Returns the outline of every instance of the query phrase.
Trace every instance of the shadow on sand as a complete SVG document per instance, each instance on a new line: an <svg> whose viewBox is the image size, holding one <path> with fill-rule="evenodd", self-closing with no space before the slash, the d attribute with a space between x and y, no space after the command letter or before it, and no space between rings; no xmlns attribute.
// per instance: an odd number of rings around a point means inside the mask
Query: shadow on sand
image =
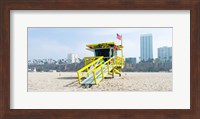
<svg viewBox="0 0 200 119"><path fill-rule="evenodd" d="M58 77L57 79L69 80L73 80L76 79L77 81L78 77Z"/></svg>
<svg viewBox="0 0 200 119"><path fill-rule="evenodd" d="M104 77L104 79L114 79L111 77Z"/></svg>

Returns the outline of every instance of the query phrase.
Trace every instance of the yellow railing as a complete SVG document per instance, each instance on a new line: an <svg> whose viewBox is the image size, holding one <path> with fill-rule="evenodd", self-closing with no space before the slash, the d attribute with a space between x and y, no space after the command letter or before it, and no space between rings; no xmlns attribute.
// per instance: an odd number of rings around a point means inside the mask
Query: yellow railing
<svg viewBox="0 0 200 119"><path fill-rule="evenodd" d="M93 72L95 84L99 84L100 81L103 80L106 74L104 74L104 72L106 69L108 74L114 67L114 63L113 58L110 58L110 59L106 61L106 62L102 64L97 68L93 70ZM101 74L101 78L97 81L97 77ZM100 72L97 72L98 71Z"/></svg>
<svg viewBox="0 0 200 119"><path fill-rule="evenodd" d="M97 57L91 56L93 57L84 57L84 66L86 66L88 64L101 57L102 56L95 56Z"/></svg>
<svg viewBox="0 0 200 119"><path fill-rule="evenodd" d="M91 75L89 74L92 73L93 70L97 67L103 63L103 56L97 57L99 58L95 57L98 59L92 61L88 64L86 65L82 68L77 71L78 76L78 80L81 85L81 83L82 80L81 79L87 75L87 76ZM94 68L91 68L92 67Z"/></svg>
<svg viewBox="0 0 200 119"><path fill-rule="evenodd" d="M124 58L123 57L115 56L115 65L117 66L121 66L123 69L124 63Z"/></svg>
<svg viewBox="0 0 200 119"><path fill-rule="evenodd" d="M84 58L84 62L85 66L84 67L77 71L78 76L78 80L81 85L82 79L82 78L87 76L87 77L92 74L93 74L93 82L94 80L95 84L99 84L100 81L104 79L105 76L111 72L112 69L112 73L119 73L121 72L114 68L118 67L123 68L124 64L124 58L122 57L116 56L112 58L108 59L105 63L103 60L104 57L102 56L98 56L100 57L86 57ZM105 72L106 70L106 74Z"/></svg>

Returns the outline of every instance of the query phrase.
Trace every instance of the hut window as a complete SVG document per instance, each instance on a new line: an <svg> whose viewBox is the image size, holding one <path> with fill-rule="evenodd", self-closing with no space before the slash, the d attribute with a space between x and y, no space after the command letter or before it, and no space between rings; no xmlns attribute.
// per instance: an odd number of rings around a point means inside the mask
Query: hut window
<svg viewBox="0 0 200 119"><path fill-rule="evenodd" d="M109 53L110 49L96 49L95 52L95 56L100 56L109 57Z"/></svg>

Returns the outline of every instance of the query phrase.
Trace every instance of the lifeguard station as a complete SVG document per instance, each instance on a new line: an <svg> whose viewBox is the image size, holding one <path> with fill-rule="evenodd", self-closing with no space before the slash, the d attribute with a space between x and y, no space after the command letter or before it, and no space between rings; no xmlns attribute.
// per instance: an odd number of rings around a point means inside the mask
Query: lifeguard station
<svg viewBox="0 0 200 119"><path fill-rule="evenodd" d="M106 42L108 43L90 44L86 45L87 49L88 50L94 52L94 56L92 57L84 57L84 67L78 70L77 72L78 76L78 80L79 84L86 85L90 85L99 84L99 82L103 80L105 76L110 75L114 78L115 74L119 74L119 76L121 76L121 72L124 65L123 50L123 46L121 45L115 45L115 43L113 42ZM121 51L121 57L119 56L117 56L118 51Z"/></svg>

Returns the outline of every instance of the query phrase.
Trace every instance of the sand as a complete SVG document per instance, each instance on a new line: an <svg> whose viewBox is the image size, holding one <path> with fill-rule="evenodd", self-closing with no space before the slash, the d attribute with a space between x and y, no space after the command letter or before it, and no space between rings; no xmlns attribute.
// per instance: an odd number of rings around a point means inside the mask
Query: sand
<svg viewBox="0 0 200 119"><path fill-rule="evenodd" d="M84 91L172 91L172 73L166 72L151 73L147 73L141 72L143 73L135 72L123 72L121 77L120 77L116 75L115 78L111 78L111 76L106 77L105 79L101 81L98 85L94 85L89 88L86 88L77 83L77 73L75 72L29 72L28 75L28 91L33 92L58 92L79 91L77 92Z"/></svg>

